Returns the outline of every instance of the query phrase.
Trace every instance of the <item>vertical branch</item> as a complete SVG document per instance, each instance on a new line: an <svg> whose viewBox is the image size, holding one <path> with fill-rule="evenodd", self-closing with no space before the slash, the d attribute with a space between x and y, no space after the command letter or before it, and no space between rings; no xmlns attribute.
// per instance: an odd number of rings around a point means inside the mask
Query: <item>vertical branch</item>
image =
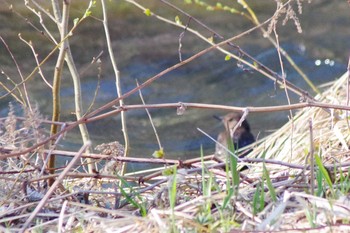
<svg viewBox="0 0 350 233"><path fill-rule="evenodd" d="M58 0L51 0L53 9L53 13L55 18L58 23L62 21L62 18L60 9Z"/></svg>
<svg viewBox="0 0 350 233"><path fill-rule="evenodd" d="M75 113L77 120L80 120L83 116L82 96L80 78L79 74L75 65L68 41L67 42L67 51L65 59L67 63L69 69L72 76L74 91ZM79 128L82 138L84 144L86 144L89 140L90 142L90 138L86 124L79 124ZM93 159L89 158L87 158L88 164L88 169L89 173L93 173L93 170L96 169L96 163L95 165ZM86 154L91 152L91 148L89 146L86 150Z"/></svg>
<svg viewBox="0 0 350 233"><path fill-rule="evenodd" d="M80 77L74 62L73 57L71 53L69 42L67 37L68 31L68 24L69 8L70 0L63 0L64 4L63 11L61 16L57 1L53 1L52 4L55 17L57 21L62 20L62 22L58 24L58 28L60 32L62 42L64 46L64 55L63 53L64 58L67 63L70 73L72 77L74 89L74 93L75 113L77 120L81 119L83 115L82 98L81 88ZM87 128L85 124L79 124L80 131L84 144L91 140L90 139L89 134ZM87 158L88 164L88 169L89 173L92 173L95 167L94 166L93 161L90 157L88 160ZM87 153L91 153L90 148L87 148ZM62 69L61 66L60 73Z"/></svg>
<svg viewBox="0 0 350 233"><path fill-rule="evenodd" d="M347 68L347 80L346 84L347 82L346 95L346 105L349 106L350 102L350 56L349 56ZM349 115L349 111L346 111L346 120L348 128L350 131L350 126L348 117Z"/></svg>
<svg viewBox="0 0 350 233"><path fill-rule="evenodd" d="M81 88L80 77L74 62L73 57L71 53L70 47L68 42L67 49L67 51L65 59L67 63L69 69L72 76L74 91L75 113L77 120L80 120L83 116L82 95ZM79 124L79 128L83 141L85 145L89 140L90 142L90 138L86 124ZM88 169L89 173L93 173L93 170L96 169L95 166L93 159L89 158L87 158L88 164ZM91 148L89 146L86 150L86 154L91 152Z"/></svg>
<svg viewBox="0 0 350 233"><path fill-rule="evenodd" d="M291 105L288 89L286 86L286 75L284 70L284 66L281 54L281 48L279 42L279 37L275 27L273 30L275 37L276 48L280 65L281 71L281 75L283 80L284 88L286 96L288 103L288 105ZM291 123L291 138L290 143L291 151L290 149L291 155L291 159L292 157L293 145L293 141L294 123L293 114L292 110L289 110Z"/></svg>
<svg viewBox="0 0 350 233"><path fill-rule="evenodd" d="M112 46L108 27L108 22L107 11L106 7L105 0L101 0L103 15L103 22L105 33L108 48L109 54L113 68L115 75L116 83L116 87L118 96L119 98L122 94L121 86L120 81L119 71L117 67L116 61L114 57L114 54ZM121 119L122 129L124 137L125 149L124 156L128 156L129 146L129 142L127 129L126 124L125 112L123 110L121 113ZM123 107L124 103L123 99L119 99L119 105ZM123 163L122 173L124 173L125 168L125 164Z"/></svg>
<svg viewBox="0 0 350 233"><path fill-rule="evenodd" d="M311 195L314 195L314 188L315 190L314 183L314 174L315 170L314 163L314 151L313 138L313 134L312 121L313 120L309 119L309 123L310 139L310 157L310 179L311 191Z"/></svg>
<svg viewBox="0 0 350 233"><path fill-rule="evenodd" d="M63 6L62 17L60 17L60 22L57 18L57 23L60 30L60 35L61 43L58 57L55 68L54 74L53 89L52 87L53 106L52 121L54 122L59 121L60 115L60 88L62 72L67 46L67 42L65 39L67 32L68 19L69 11L69 6L67 1L63 1ZM48 164L48 168L50 171L50 173L54 173L55 161L55 155L52 154L49 160ZM58 127L56 124L52 124L51 129L51 135L55 135L58 131ZM53 180L49 180L50 186L53 182Z"/></svg>

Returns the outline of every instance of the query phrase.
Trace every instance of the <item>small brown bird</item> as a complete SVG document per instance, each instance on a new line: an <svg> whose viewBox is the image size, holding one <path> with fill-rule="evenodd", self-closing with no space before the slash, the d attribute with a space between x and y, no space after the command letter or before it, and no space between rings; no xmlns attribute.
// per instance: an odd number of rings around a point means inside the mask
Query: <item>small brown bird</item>
<svg viewBox="0 0 350 233"><path fill-rule="evenodd" d="M223 117L215 117L221 120L225 127L225 131L221 132L218 136L217 141L220 142L216 144L216 149L215 154L221 158L225 156L227 152L223 147L219 145L219 143L227 148L228 144L227 139L229 135L232 139L234 144L235 150L246 146L254 142L255 142L255 138L251 132L248 122L244 120L241 125L237 127L235 131L233 131L243 115L241 114L233 112L229 113ZM241 157L243 157L248 153L244 153Z"/></svg>

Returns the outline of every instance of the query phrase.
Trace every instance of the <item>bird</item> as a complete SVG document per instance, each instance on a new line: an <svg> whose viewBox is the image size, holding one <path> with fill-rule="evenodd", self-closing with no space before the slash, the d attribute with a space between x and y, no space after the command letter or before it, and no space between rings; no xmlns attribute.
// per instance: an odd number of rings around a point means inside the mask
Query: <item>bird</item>
<svg viewBox="0 0 350 233"><path fill-rule="evenodd" d="M213 116L220 120L225 125L225 130L220 133L217 138L216 148L215 153L219 158L226 158L227 152L221 145L227 148L228 146L227 140L229 136L233 141L234 146L236 151L237 150L255 142L255 138L251 132L249 123L245 119L238 127L237 125L242 117L242 114L234 112L231 112L222 117ZM246 156L250 152L246 152L239 156L242 157Z"/></svg>

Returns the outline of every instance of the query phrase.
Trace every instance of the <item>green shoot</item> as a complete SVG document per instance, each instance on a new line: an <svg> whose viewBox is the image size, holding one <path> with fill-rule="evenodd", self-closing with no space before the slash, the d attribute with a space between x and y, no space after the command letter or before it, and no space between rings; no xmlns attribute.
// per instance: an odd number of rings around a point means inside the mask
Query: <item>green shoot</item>
<svg viewBox="0 0 350 233"><path fill-rule="evenodd" d="M234 187L237 191L238 193L238 188L240 180L239 174L237 157L230 154L227 157L226 170L227 174L229 170L231 171L231 175L232 179L233 182L231 187ZM235 151L236 149L232 140L229 135L227 140L228 144L228 148L229 150L232 154L236 154ZM230 170L229 168L228 170L228 164L229 166ZM228 180L230 180L229 178ZM229 185L228 187L230 187Z"/></svg>
<svg viewBox="0 0 350 233"><path fill-rule="evenodd" d="M145 8L144 13L146 16L151 16L152 14L151 10L150 9L146 9Z"/></svg>
<svg viewBox="0 0 350 233"><path fill-rule="evenodd" d="M349 167L347 175L345 176L343 173L341 169L339 169L340 173L339 183L340 183L341 192L344 194L348 194L350 190L350 182L349 178L350 174L350 169Z"/></svg>
<svg viewBox="0 0 350 233"><path fill-rule="evenodd" d="M316 196L321 197L323 193L323 179L322 174L319 169L318 169L316 173L317 189L317 191Z"/></svg>
<svg viewBox="0 0 350 233"><path fill-rule="evenodd" d="M171 211L172 215L171 213L172 230L173 228L172 232L177 232L176 227L174 211L176 203L176 199L177 183L177 168L175 165L173 168L173 175L172 179L171 186L169 186L169 199Z"/></svg>
<svg viewBox="0 0 350 233"><path fill-rule="evenodd" d="M256 186L256 190L253 197L253 203L252 201L253 210L253 214L255 215L260 212L265 208L265 194L264 189L265 185L264 178L260 184Z"/></svg>
<svg viewBox="0 0 350 233"><path fill-rule="evenodd" d="M142 198L141 197L137 192L133 192L133 187L126 182L126 180L121 177L122 176L117 175L122 184L119 188L124 198L132 205L136 208L139 209L141 216L145 217L147 215L147 211L145 205L146 204L142 202ZM123 187L125 187L129 188L130 192L128 193L125 191ZM136 196L141 202L142 203L137 202L133 196Z"/></svg>
<svg viewBox="0 0 350 233"><path fill-rule="evenodd" d="M311 211L308 207L305 211L305 214L311 228L312 226L312 228L316 227L315 220L316 222L316 210L315 206L312 206L311 209Z"/></svg>
<svg viewBox="0 0 350 233"><path fill-rule="evenodd" d="M277 202L277 196L275 190L275 189L272 184L271 180L269 176L269 173L265 165L265 163L263 163L263 176L266 181L266 183L268 187L271 197L274 202Z"/></svg>
<svg viewBox="0 0 350 233"><path fill-rule="evenodd" d="M315 155L315 161L323 178L329 187L333 196L335 196L335 192L333 186L333 184L329 175L326 169L323 165L320 157L316 154Z"/></svg>

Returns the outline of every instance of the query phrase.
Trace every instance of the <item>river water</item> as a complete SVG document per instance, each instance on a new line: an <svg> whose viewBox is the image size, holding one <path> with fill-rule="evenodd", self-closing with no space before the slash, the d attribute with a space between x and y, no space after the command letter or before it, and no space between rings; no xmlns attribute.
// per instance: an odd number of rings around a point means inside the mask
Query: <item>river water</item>
<svg viewBox="0 0 350 233"><path fill-rule="evenodd" d="M274 82L253 71L243 69L233 60L225 61L225 55L216 51L212 51L184 66L169 73L141 91L147 104L164 103L192 102L238 106L265 106L287 104L287 100L284 90L276 87ZM310 4L304 2L302 15L298 15L303 31L298 33L293 22L288 22L286 26L278 25L279 40L281 45L308 76L316 86L334 80L346 71L346 66L349 53L349 5L344 1L313 0ZM153 17L148 17L140 10L125 2L109 2L110 27L113 46L121 75L123 94L134 88L137 80L141 83L165 69L179 62L179 37L183 30L160 21ZM206 153L213 153L216 144L196 129L201 129L214 137L223 129L221 124L211 116L226 113L209 110L188 109L183 115L178 116L175 109L155 109L150 110L167 158L186 158L198 156L202 145ZM78 29L70 40L74 58L82 76L82 85L85 109L89 106L98 83L97 78L98 70L96 64L85 70L92 58L103 51L101 58L102 64L100 87L94 109L116 98L115 80L108 56L102 24L94 18L88 18ZM35 65L30 49L18 39L17 34L21 33L24 38L32 39L41 60L52 48L51 44L17 15L2 8L0 16L3 22L0 28L0 33L11 49L24 74L28 75ZM228 39L253 26L243 17L220 11L206 11L198 6L185 4L181 1L172 1L177 5ZM127 111L127 123L131 145L131 156L148 157L157 149L157 142L145 111L141 110ZM281 70L276 50L257 30L234 42L258 60L280 74ZM88 128L94 145L117 140L123 143L123 139L120 124L120 116L117 115L89 124ZM289 112L250 114L248 117L253 133L260 138L284 124L288 120ZM50 118L51 108L50 89L36 76L34 81L27 82L32 101L39 104L42 114ZM62 83L62 120L74 120L74 116L70 113L74 111L72 82L66 71ZM209 46L187 31L182 40L181 54L184 60ZM144 6L172 20L178 15L184 24L188 21L186 17L159 1L144 1ZM15 80L18 80L18 74L4 46L1 46L0 67ZM289 81L315 95L311 89L285 60L284 69ZM275 9L275 1L265 1L254 8L261 21L267 19ZM66 136L60 146L65 149L75 149L82 145L76 130ZM54 56L43 67L46 77L51 81L55 62ZM208 37L213 35L192 20L189 25ZM125 104L141 104L140 97L136 94L125 99ZM8 102L14 99L6 98L1 100L1 115L6 116ZM72 14L78 15L83 12L80 4L71 9ZM299 98L290 92L292 104L298 102ZM93 16L101 17L97 7L93 12ZM38 25L37 20L31 17L32 22ZM54 25L49 25L51 30L55 30Z"/></svg>

